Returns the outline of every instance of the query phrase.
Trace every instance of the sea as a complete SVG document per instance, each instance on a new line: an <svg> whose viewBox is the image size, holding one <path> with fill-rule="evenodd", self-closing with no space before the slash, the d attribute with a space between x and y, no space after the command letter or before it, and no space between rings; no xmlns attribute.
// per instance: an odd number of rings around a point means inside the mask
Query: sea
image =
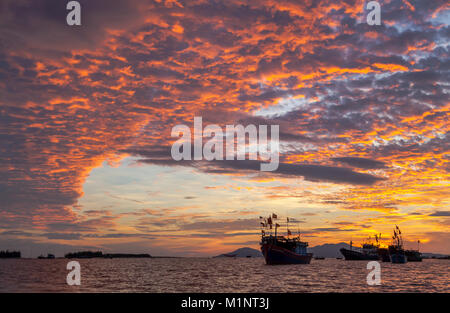
<svg viewBox="0 0 450 313"><path fill-rule="evenodd" d="M67 284L67 263L72 260L58 259L0 259L0 292L30 292L37 293L60 292L68 293L91 292L185 293L236 292L266 293L281 292L307 293L350 292L391 293L396 292L407 293L411 292L432 293L450 293L449 260L427 259L422 262L402 264L381 263L381 285L368 285L367 276L371 270L366 269L368 261L348 261L336 259L313 260L307 265L266 265L263 258L158 258L138 259L134 258L122 259L79 259L81 284L72 286Z"/></svg>

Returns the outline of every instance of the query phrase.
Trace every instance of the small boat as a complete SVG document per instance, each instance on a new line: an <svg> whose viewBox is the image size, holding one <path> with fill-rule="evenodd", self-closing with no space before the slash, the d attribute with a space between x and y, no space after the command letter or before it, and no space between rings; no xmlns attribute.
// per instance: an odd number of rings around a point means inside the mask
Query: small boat
<svg viewBox="0 0 450 313"><path fill-rule="evenodd" d="M48 254L47 256L43 256L43 255L38 256L38 259L55 259L55 256L52 254Z"/></svg>
<svg viewBox="0 0 450 313"><path fill-rule="evenodd" d="M417 250L406 250L405 253L408 262L422 262L422 257L421 253Z"/></svg>
<svg viewBox="0 0 450 313"><path fill-rule="evenodd" d="M353 243L354 242L350 241L350 249L342 248L340 250L341 254L345 257L345 260L379 260L378 247L379 246L376 246L370 242L370 236L369 238L369 242L363 243L363 244L361 248L353 248Z"/></svg>
<svg viewBox="0 0 450 313"><path fill-rule="evenodd" d="M350 240L350 249L346 249L344 248L340 249L341 253L345 256L345 260L380 260L383 262L391 262L391 260L388 248L382 248L381 245L382 244L381 239L381 233L374 235L375 240L375 244L371 242L371 238L369 235L368 241L364 243L361 248L353 248L353 244Z"/></svg>
<svg viewBox="0 0 450 313"><path fill-rule="evenodd" d="M422 262L422 255L419 251L419 247L420 241L419 239L417 242L417 250L406 250L405 253L408 262Z"/></svg>
<svg viewBox="0 0 450 313"><path fill-rule="evenodd" d="M310 264L313 254L311 253L307 253L307 249L308 243L300 240L300 234L291 238L292 234L288 227L289 219L287 217L287 235L283 236L277 235L277 231L280 225L273 221L278 218L276 214L273 214L266 219L260 218L264 220L261 222L262 228L262 233L260 245L261 245L261 250L267 265L294 264ZM272 227L276 228L274 234L272 234ZM270 231L270 234L266 235L266 231Z"/></svg>
<svg viewBox="0 0 450 313"><path fill-rule="evenodd" d="M323 260L326 258L324 257L320 257L318 256L313 258L316 260Z"/></svg>

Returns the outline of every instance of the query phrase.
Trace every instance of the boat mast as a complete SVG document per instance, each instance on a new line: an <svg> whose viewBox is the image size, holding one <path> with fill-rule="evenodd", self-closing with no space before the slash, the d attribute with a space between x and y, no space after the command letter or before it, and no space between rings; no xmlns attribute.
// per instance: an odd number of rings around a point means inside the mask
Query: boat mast
<svg viewBox="0 0 450 313"><path fill-rule="evenodd" d="M275 239L277 236L277 229L279 225L275 222ZM272 218L273 220L277 219L277 215L273 213L272 214ZM273 221L272 222L273 224Z"/></svg>
<svg viewBox="0 0 450 313"><path fill-rule="evenodd" d="M287 217L286 220L287 221L286 226L286 232L289 239L289 217Z"/></svg>

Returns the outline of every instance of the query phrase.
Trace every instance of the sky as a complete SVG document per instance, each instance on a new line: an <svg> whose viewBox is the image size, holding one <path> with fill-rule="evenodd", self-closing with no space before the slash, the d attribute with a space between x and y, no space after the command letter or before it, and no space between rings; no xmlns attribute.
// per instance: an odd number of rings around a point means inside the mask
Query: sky
<svg viewBox="0 0 450 313"><path fill-rule="evenodd" d="M4 0L0 2L0 249L20 249L24 257L55 252L58 256L81 249L177 256L211 256L245 246L257 248L260 237L259 217L273 213L291 217L291 228L312 245L353 241L356 245L379 232L387 245L396 224L401 228L407 248L416 248L419 239L421 251L450 254L449 121L449 64L450 6L446 0L383 0L381 4L381 25L367 25L366 1L230 0L225 1L201 0L109 0L81 1L81 26L66 25L66 2L46 0ZM172 126L183 124L192 127L195 116L202 116L204 125L280 125L280 164L277 171L263 172L256 169L257 161L174 161L170 155Z"/></svg>

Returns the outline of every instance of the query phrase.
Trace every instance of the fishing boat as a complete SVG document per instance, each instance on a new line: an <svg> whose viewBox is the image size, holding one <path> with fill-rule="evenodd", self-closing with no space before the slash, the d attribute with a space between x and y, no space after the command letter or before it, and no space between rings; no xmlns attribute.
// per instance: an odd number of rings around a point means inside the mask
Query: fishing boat
<svg viewBox="0 0 450 313"><path fill-rule="evenodd" d="M422 262L422 255L420 251L419 253L419 248L420 240L418 240L417 243L417 250L405 250L405 254L408 262Z"/></svg>
<svg viewBox="0 0 450 313"><path fill-rule="evenodd" d="M416 250L405 250L405 254L408 262L422 262L422 256L420 252Z"/></svg>
<svg viewBox="0 0 450 313"><path fill-rule="evenodd" d="M419 251L415 250L405 250L405 254L408 262L422 262L422 255Z"/></svg>
<svg viewBox="0 0 450 313"><path fill-rule="evenodd" d="M344 256L345 260L379 260L380 257L378 253L378 246L373 244L370 240L370 236L368 242L363 243L361 247L362 248L355 248L353 247L353 243L354 242L350 241L350 249L342 248L340 250L341 254ZM378 238L377 241L378 243Z"/></svg>
<svg viewBox="0 0 450 313"><path fill-rule="evenodd" d="M389 252L391 261L393 263L397 263L402 264L407 263L408 259L403 248L403 239L399 228L396 224L396 228L393 230L394 234L392 238L393 240L393 244L388 247Z"/></svg>
<svg viewBox="0 0 450 313"><path fill-rule="evenodd" d="M313 254L311 253L307 253L307 249L308 243L301 241L299 232L294 238L289 228L289 218L286 219L286 236L282 236L277 234L280 224L276 222L278 218L276 214L273 214L267 218L260 217L262 227L261 232L261 250L267 265L288 264L310 264ZM274 229L274 233L272 233L272 229Z"/></svg>
<svg viewBox="0 0 450 313"><path fill-rule="evenodd" d="M388 248L378 248L378 253L379 257L382 262L391 262Z"/></svg>
<svg viewBox="0 0 450 313"><path fill-rule="evenodd" d="M390 254L388 248L382 247L381 234L374 234L375 242L374 244L371 240L371 236L368 237L368 241L362 244L361 248L354 248L351 240L350 243L350 249L342 248L340 250L341 254L345 256L345 260L380 260L383 262L391 262Z"/></svg>
<svg viewBox="0 0 450 313"><path fill-rule="evenodd" d="M51 254L47 254L47 256L42 255L38 256L38 259L55 259L55 255Z"/></svg>

